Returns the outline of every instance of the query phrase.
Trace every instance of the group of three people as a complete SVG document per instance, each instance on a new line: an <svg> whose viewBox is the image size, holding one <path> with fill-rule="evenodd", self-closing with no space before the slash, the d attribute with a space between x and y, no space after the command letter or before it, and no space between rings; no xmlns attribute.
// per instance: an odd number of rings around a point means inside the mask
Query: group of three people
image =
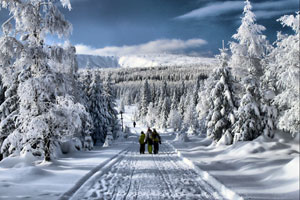
<svg viewBox="0 0 300 200"><path fill-rule="evenodd" d="M152 145L154 146L153 153L156 154L158 153L159 149L159 144L161 144L161 138L159 134L157 133L156 129L153 129L153 132L149 127L146 133L146 134L142 131L139 139L140 147L140 154L144 154L145 152L145 148L146 142L148 146L148 150L149 154L152 154Z"/></svg>

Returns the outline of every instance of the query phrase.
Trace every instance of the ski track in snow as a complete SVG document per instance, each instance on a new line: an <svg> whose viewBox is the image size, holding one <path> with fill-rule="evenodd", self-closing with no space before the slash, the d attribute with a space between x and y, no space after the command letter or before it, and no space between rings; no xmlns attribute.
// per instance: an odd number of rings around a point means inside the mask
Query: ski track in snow
<svg viewBox="0 0 300 200"><path fill-rule="evenodd" d="M224 199L216 190L203 180L200 177L193 169L182 161L168 144L164 143L160 146L160 152L156 155L145 153L147 154L140 155L138 151L140 146L134 142L128 150L119 155L121 158L111 166L109 170L96 177L87 180L89 187L82 187L73 195L72 200L80 199L93 200L107 200L105 199L123 200L127 199L131 200L140 199L145 200L156 199L171 199L178 200L183 199L190 200L194 199L201 200Z"/></svg>

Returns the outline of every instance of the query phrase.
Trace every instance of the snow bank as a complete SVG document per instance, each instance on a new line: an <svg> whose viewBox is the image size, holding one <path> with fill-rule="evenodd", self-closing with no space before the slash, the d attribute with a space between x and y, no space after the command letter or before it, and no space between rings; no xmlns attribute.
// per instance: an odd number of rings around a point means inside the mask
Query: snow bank
<svg viewBox="0 0 300 200"><path fill-rule="evenodd" d="M210 143L209 140L195 136L189 138L190 141L186 143L178 142L169 142L178 150L180 155L190 160L192 163L203 171L205 171L210 175L202 175L205 176L211 176L228 189L238 195L246 199L266 199L270 200L281 199L299 199L299 140L286 133L276 133L275 139L272 139L262 136L251 142L240 142L227 146L225 140L218 144ZM216 184L219 189L223 188L212 181L211 183Z"/></svg>
<svg viewBox="0 0 300 200"><path fill-rule="evenodd" d="M12 155L8 157L3 159L0 163L0 167L5 168L20 168L29 166L33 166L35 161L37 161L37 158L32 155L32 153L24 150L24 152L22 152L20 156L14 156Z"/></svg>
<svg viewBox="0 0 300 200"><path fill-rule="evenodd" d="M226 198L232 200L241 200L245 199L243 198L235 192L232 190L228 188L217 180L207 172L202 170L198 167L190 160L183 156L182 153L171 144L167 142L174 150L176 153L177 151L178 156L181 157L184 162L191 167L200 175L202 179L206 181L216 189L217 189L220 194L221 194Z"/></svg>
<svg viewBox="0 0 300 200"><path fill-rule="evenodd" d="M10 157L3 159L0 163L0 199L20 199L25 198L33 200L42 199L53 200L58 199L61 194L67 191L69 191L76 186L80 186L80 180L82 181L83 177L88 178L95 167L103 166L127 147L131 141L127 141L117 142L108 148L97 148L91 151L75 151L74 148L74 143L68 142L65 145L65 152L69 152L66 157L63 153L61 157L52 162L42 162L41 160L37 160L30 152L25 153L17 157ZM70 152L70 148L74 150Z"/></svg>

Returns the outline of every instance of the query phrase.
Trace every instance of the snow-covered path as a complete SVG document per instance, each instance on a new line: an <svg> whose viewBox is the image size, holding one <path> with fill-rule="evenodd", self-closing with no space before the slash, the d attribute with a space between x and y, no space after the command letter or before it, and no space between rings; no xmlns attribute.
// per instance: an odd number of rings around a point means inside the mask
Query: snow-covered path
<svg viewBox="0 0 300 200"><path fill-rule="evenodd" d="M114 162L108 164L108 170L103 170L89 179L72 197L71 199L151 199L207 199L224 199L209 184L202 180L196 172L182 161L168 144L164 143L160 146L160 151L158 155L152 155L147 153L141 156L138 151L139 146L137 142L134 142L130 147L116 158Z"/></svg>

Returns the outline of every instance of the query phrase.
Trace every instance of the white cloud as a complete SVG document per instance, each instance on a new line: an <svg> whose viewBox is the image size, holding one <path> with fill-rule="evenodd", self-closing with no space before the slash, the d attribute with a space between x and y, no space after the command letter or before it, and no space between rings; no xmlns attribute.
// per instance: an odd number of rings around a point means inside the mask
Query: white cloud
<svg viewBox="0 0 300 200"><path fill-rule="evenodd" d="M255 12L256 18L263 19L267 19L272 18L276 16L278 16L278 17L286 14L290 12L293 12L293 10L275 11L269 11L259 10L261 11L257 11Z"/></svg>
<svg viewBox="0 0 300 200"><path fill-rule="evenodd" d="M219 2L211 4L208 5L208 6L197 9L185 14L175 18L177 19L181 19L198 18L203 18L207 17L218 16L222 14L227 13L231 11L238 10L242 10L242 9L244 5L243 1L228 1L224 2Z"/></svg>
<svg viewBox="0 0 300 200"><path fill-rule="evenodd" d="M191 19L193 18L198 19L202 19L206 17L214 17L219 16L223 14L232 12L233 11L239 11L243 12L244 2L245 1L226 1L224 2L219 2L213 3L201 8L196 9L190 12L180 16L179 16L174 19ZM270 1L258 3L252 3L253 7L253 10L256 15L257 18L271 18L277 15L282 15L294 11L290 8L295 8L294 12L295 11L297 11L297 6L298 8L299 4L298 0L280 0L278 1Z"/></svg>
<svg viewBox="0 0 300 200"><path fill-rule="evenodd" d="M204 40L199 38L197 39L182 40L178 39L164 39L152 41L143 44L128 46L120 46L122 47L113 46L96 49L89 46L83 45L84 44L75 45L77 53L78 54L96 55L111 56L133 55L142 54L149 54L170 53L181 52L188 49L193 48L197 48L208 43Z"/></svg>

